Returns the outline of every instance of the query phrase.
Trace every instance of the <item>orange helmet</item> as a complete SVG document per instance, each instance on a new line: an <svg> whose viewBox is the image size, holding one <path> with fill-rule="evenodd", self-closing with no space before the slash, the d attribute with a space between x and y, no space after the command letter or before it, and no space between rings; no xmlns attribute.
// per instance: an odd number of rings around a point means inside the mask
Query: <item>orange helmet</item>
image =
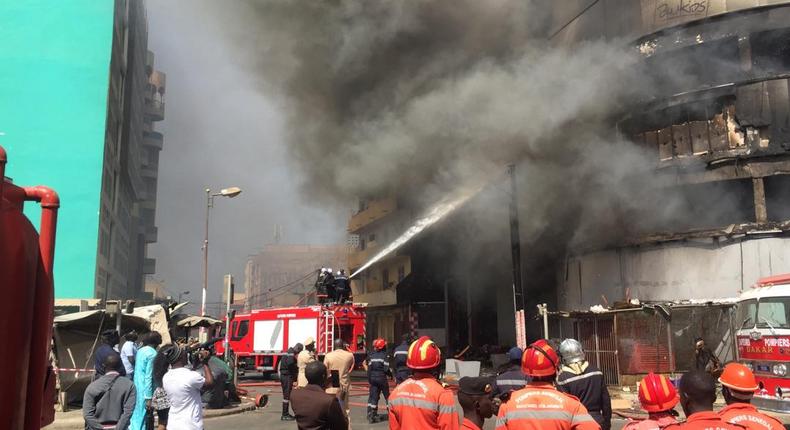
<svg viewBox="0 0 790 430"><path fill-rule="evenodd" d="M425 370L432 369L440 365L441 359L441 353L439 349L431 339L427 336L422 336L411 344L408 351L407 360L407 366L412 369L419 370Z"/></svg>
<svg viewBox="0 0 790 430"><path fill-rule="evenodd" d="M556 374L557 366L559 362L559 357L553 348L544 339L540 339L529 346L524 352L521 362L522 371L526 374L533 377L539 377L550 376Z"/></svg>
<svg viewBox="0 0 790 430"><path fill-rule="evenodd" d="M386 348L386 342L383 338L378 338L373 341L373 346L374 350L382 350Z"/></svg>
<svg viewBox="0 0 790 430"><path fill-rule="evenodd" d="M657 375L651 372L639 382L639 391L638 396L643 409L654 413L669 410L675 407L680 399L674 386L668 378L662 375Z"/></svg>
<svg viewBox="0 0 790 430"><path fill-rule="evenodd" d="M755 392L759 387L753 372L749 368L742 364L733 362L726 365L723 370L719 380L722 385L736 391L745 392Z"/></svg>

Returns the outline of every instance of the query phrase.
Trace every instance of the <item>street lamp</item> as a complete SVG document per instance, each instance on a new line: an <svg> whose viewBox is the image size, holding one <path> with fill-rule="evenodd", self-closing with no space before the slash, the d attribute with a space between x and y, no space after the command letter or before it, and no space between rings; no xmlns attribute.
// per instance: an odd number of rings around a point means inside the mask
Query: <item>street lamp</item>
<svg viewBox="0 0 790 430"><path fill-rule="evenodd" d="M202 291L201 312L201 316L205 316L208 279L208 258L209 236L209 222L210 210L213 206L214 197L218 196L232 198L237 196L243 191L238 187L231 187L222 189L217 193L212 193L211 189L207 188L205 191L207 200L206 201L205 235L204 234L203 253L203 282ZM205 327L201 327L200 330L201 341L204 341L206 331Z"/></svg>

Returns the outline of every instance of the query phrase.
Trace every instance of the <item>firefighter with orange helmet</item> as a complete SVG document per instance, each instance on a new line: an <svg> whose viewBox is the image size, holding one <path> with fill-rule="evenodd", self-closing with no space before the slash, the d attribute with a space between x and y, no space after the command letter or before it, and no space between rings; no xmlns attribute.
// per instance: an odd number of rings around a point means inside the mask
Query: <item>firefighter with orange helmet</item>
<svg viewBox="0 0 790 430"><path fill-rule="evenodd" d="M441 351L429 337L423 336L410 345L407 357L407 365L412 371L412 375L394 389L390 397L389 423L390 430L426 430L430 429L453 430L459 430L459 419L455 404L453 392L441 385L437 379L441 363Z"/></svg>
<svg viewBox="0 0 790 430"><path fill-rule="evenodd" d="M752 397L759 388L758 384L752 371L744 365L739 363L729 363L724 368L718 381L722 384L722 393L727 406L719 411L719 415L728 423L741 425L750 430L780 430L784 428L783 424L776 419L760 412L751 404Z"/></svg>
<svg viewBox="0 0 790 430"><path fill-rule="evenodd" d="M378 403L380 395L384 397L385 404L387 404L390 393L389 392L388 377L392 378L392 372L390 368L386 351L387 342L382 338L378 338L373 341L373 350L369 355L363 366L368 373L369 391L369 395L367 407L367 418L369 423L375 423L380 422L381 418L378 414Z"/></svg>
<svg viewBox="0 0 790 430"><path fill-rule="evenodd" d="M497 430L565 429L584 430L600 430L600 427L576 397L558 391L553 384L559 362L559 356L546 340L541 339L530 345L524 352L521 363L523 372L532 379L525 387L512 393L509 400L500 407L496 426Z"/></svg>
<svg viewBox="0 0 790 430"><path fill-rule="evenodd" d="M677 423L676 416L674 408L679 401L679 397L675 388L671 381L666 377L662 375L656 375L651 372L644 378L640 382L638 388L638 395L640 403L643 409L648 412L648 418L644 420L631 422L626 425L622 430L656 430Z"/></svg>

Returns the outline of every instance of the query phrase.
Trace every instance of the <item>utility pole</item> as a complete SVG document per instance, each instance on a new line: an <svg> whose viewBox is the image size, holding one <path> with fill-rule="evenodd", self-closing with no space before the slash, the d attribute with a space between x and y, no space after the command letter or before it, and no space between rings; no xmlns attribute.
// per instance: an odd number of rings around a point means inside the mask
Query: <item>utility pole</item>
<svg viewBox="0 0 790 430"><path fill-rule="evenodd" d="M231 310L230 306L233 303L234 289L233 275L227 274L224 278L227 296L226 297L226 315L224 347L224 357L226 362L229 363L230 357L230 346L229 342L230 338Z"/></svg>
<svg viewBox="0 0 790 430"><path fill-rule="evenodd" d="M525 303L522 280L520 237L517 194L515 165L512 164L508 166L508 173L510 181L510 203L509 207L510 223L511 254L512 258L513 285L514 305L514 311L525 310Z"/></svg>

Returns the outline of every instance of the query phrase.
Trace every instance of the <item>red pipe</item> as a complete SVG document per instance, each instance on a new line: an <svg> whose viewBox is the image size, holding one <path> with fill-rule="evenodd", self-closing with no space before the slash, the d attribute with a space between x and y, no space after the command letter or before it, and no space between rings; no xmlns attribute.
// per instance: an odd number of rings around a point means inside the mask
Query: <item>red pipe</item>
<svg viewBox="0 0 790 430"><path fill-rule="evenodd" d="M55 243L56 234L57 214L60 205L59 195L51 188L44 186L36 186L32 187L23 187L27 200L40 202L42 208L41 221L39 236L39 245L45 270L54 286L53 272Z"/></svg>

